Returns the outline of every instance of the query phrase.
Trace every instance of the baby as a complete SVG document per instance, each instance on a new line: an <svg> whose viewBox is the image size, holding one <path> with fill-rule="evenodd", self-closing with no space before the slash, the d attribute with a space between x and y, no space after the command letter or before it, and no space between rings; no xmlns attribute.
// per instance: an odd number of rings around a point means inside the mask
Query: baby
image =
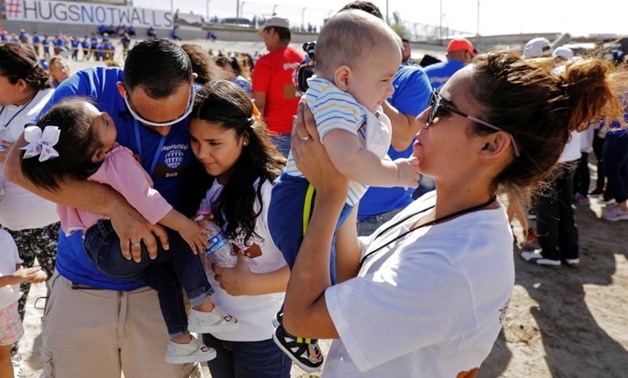
<svg viewBox="0 0 628 378"><path fill-rule="evenodd" d="M316 61L314 70L315 76L308 80L309 88L303 97L314 116L321 140L330 159L338 171L350 180L348 197L336 227L337 231L357 205L369 186L388 187L416 187L419 175L417 162L415 158L391 161L386 155L390 146L392 130L388 117L383 113L381 105L393 92L392 81L401 62L401 39L383 21L363 11L352 10L341 12L329 20L321 31L315 49ZM281 251L290 267L294 264L306 228L313 199L313 189L297 168L291 151L285 171L274 185L269 212L269 224L273 241ZM303 369L310 372L318 369L323 362L314 340L309 343L289 335L280 324L275 331L274 338L278 345ZM335 252L332 248L330 267L332 283L336 282ZM300 136L302 142L307 142L309 136ZM279 313L278 324L282 320Z"/></svg>

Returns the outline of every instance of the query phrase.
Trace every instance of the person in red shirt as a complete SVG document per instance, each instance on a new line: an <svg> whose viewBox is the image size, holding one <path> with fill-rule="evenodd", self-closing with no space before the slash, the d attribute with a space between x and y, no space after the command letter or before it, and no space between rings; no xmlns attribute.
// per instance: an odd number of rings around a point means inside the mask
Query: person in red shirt
<svg viewBox="0 0 628 378"><path fill-rule="evenodd" d="M272 17L267 20L259 34L263 41L269 53L259 58L255 65L252 76L252 85L253 97L267 127L271 131L273 141L283 155L287 157L290 149L290 134L292 127L292 118L296 113L300 95L292 80L292 76L294 71L304 59L304 53L289 46L291 38L289 19L279 17Z"/></svg>

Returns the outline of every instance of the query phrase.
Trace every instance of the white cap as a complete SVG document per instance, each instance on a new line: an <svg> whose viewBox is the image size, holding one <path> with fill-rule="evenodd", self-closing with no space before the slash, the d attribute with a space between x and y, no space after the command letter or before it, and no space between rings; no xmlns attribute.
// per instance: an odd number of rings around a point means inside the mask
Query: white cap
<svg viewBox="0 0 628 378"><path fill-rule="evenodd" d="M568 60L573 58L574 54L573 50L567 47L560 47L556 49L555 49L552 54L555 57L557 57Z"/></svg>
<svg viewBox="0 0 628 378"><path fill-rule="evenodd" d="M262 29L264 29L268 27L279 27L283 28L290 29L290 23L288 19L286 18L281 17L277 16L274 16L270 18L266 20L266 21L262 27Z"/></svg>
<svg viewBox="0 0 628 378"><path fill-rule="evenodd" d="M523 50L523 58L530 58L546 56L551 56L551 48L550 43L548 39L542 37L538 37L531 40L527 42Z"/></svg>

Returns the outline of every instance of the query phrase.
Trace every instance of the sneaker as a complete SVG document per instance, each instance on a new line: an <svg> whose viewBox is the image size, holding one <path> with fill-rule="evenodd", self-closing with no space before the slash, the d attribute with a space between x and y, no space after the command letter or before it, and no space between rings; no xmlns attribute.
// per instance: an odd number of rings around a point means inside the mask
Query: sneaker
<svg viewBox="0 0 628 378"><path fill-rule="evenodd" d="M589 205L590 203L590 201L588 197L579 193L576 193L574 197L574 202L578 205Z"/></svg>
<svg viewBox="0 0 628 378"><path fill-rule="evenodd" d="M303 370L309 373L313 373L319 371L323 363L323 357L317 341L298 337L294 337L286 332L282 325L279 325L275 330L272 335L275 343L293 362Z"/></svg>
<svg viewBox="0 0 628 378"><path fill-rule="evenodd" d="M192 310L188 318L188 330L192 332L201 333L228 332L235 331L239 326L237 319L230 315L223 315L215 308L210 312L203 312L192 309Z"/></svg>
<svg viewBox="0 0 628 378"><path fill-rule="evenodd" d="M589 195L594 196L602 195L604 193L604 189L602 188L596 187L594 190L589 193Z"/></svg>
<svg viewBox="0 0 628 378"><path fill-rule="evenodd" d="M172 364L180 364L200 362L208 361L216 358L216 353L215 349L208 347L193 337L189 344L181 344L170 341L167 346L166 362Z"/></svg>
<svg viewBox="0 0 628 378"><path fill-rule="evenodd" d="M565 259L565 261L564 261L567 266L573 268L577 268L579 264L580 260L579 258L574 258L576 259Z"/></svg>
<svg viewBox="0 0 628 378"><path fill-rule="evenodd" d="M628 210L625 211L620 209L618 206L611 206L613 207L608 207L604 210L602 214L602 218L608 221L615 221L628 220Z"/></svg>
<svg viewBox="0 0 628 378"><path fill-rule="evenodd" d="M275 318L272 319L272 323L274 327L278 327L282 324L283 312L278 312L275 317Z"/></svg>
<svg viewBox="0 0 628 378"><path fill-rule="evenodd" d="M560 266L561 262L560 260L556 260L548 259L544 258L541 254L541 249L537 249L533 251L525 251L520 254L520 257L525 261L531 264L550 267L555 267Z"/></svg>

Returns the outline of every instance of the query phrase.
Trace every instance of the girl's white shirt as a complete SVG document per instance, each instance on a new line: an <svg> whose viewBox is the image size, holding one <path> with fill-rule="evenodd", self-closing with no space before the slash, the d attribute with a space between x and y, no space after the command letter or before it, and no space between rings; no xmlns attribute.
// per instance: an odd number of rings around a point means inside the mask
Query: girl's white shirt
<svg viewBox="0 0 628 378"><path fill-rule="evenodd" d="M234 315L238 320L239 328L235 331L211 334L219 339L233 341L258 341L270 339L274 328L272 321L282 305L285 293L277 293L252 296L232 296L220 287L219 283L214 279L214 275L210 273L207 278L215 291L211 298L219 310L226 314ZM254 243L260 247L262 254L254 258L245 257L250 270L255 273L265 273L272 272L284 267L286 263L280 251L273 242L269 231L267 218L272 186L272 182L266 181L262 184L262 213L258 216L255 228L256 234L248 246L243 245L241 238L237 238L232 242L243 249ZM223 187L215 179L213 184L207 192L206 197L211 204L215 200ZM254 211L259 211L260 203L256 201ZM256 189L260 180L254 183Z"/></svg>

